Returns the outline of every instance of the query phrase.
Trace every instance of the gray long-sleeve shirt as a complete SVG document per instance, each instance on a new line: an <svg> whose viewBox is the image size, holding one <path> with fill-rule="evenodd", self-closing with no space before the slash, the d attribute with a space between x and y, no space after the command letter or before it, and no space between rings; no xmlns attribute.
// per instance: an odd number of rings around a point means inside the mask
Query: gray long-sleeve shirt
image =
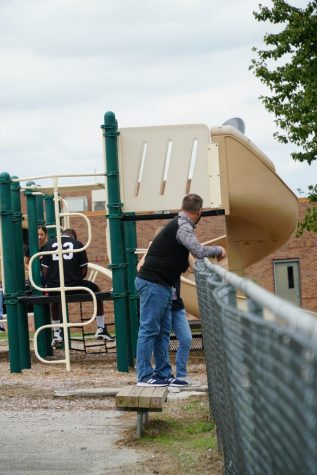
<svg viewBox="0 0 317 475"><path fill-rule="evenodd" d="M199 243L194 233L195 225L193 221L182 211L178 215L178 230L176 234L176 238L178 243L186 247L193 256L201 259L205 257L215 257L220 256L222 252L220 246L205 246Z"/></svg>

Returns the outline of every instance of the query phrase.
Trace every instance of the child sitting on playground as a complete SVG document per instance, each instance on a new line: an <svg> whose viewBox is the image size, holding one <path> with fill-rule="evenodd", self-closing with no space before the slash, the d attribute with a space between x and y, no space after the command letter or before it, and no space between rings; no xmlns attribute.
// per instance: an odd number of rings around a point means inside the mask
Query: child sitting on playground
<svg viewBox="0 0 317 475"><path fill-rule="evenodd" d="M72 229L66 229L62 235L62 245L63 249L69 249L68 253L63 254L63 265L65 286L69 287L76 286L82 286L87 287L95 293L100 291L99 286L93 282L85 279L88 267L88 260L86 251L76 252L72 252L73 249L81 249L83 245L77 238L76 232ZM57 253L50 255L44 255L41 261L42 270L45 277L48 288L60 287L60 281L58 259ZM115 341L115 337L111 336L108 332L105 323L103 304L102 300L97 300L97 314L96 318L97 324L96 338L112 342ZM52 347L60 347L63 340L60 326L60 303L51 303L51 309L52 323L56 325L53 335ZM48 242L45 248L46 251L57 250L57 240L53 239ZM55 291L52 295L56 295Z"/></svg>

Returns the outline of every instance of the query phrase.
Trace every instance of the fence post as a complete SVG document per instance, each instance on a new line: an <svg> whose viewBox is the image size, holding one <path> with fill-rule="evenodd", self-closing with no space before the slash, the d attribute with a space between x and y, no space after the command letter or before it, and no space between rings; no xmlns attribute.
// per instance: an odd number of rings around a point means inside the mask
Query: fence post
<svg viewBox="0 0 317 475"><path fill-rule="evenodd" d="M116 333L117 355L117 367L119 371L128 372L129 361L128 350L128 324L126 316L127 308L126 300L127 298L127 285L126 268L127 264L124 261L124 239L122 221L122 207L120 195L117 137L119 133L117 121L113 112L107 112L104 117L104 125L101 126L105 140L108 199L109 221L111 252L111 262L113 289L114 308Z"/></svg>
<svg viewBox="0 0 317 475"><path fill-rule="evenodd" d="M9 352L10 368L11 372L21 372L20 351L18 329L17 295L16 280L16 268L14 244L14 238L12 218L12 208L10 187L11 183L10 175L5 172L0 175L0 206L2 245L3 256L2 254L4 272L5 294L4 294L7 311L8 332Z"/></svg>
<svg viewBox="0 0 317 475"><path fill-rule="evenodd" d="M19 296L25 295L25 280L24 257L23 241L22 222L23 217L21 212L20 183L11 181L11 196L13 217L12 218L12 223L14 239L16 273L16 290ZM29 339L28 318L27 309L26 305L18 301L17 306L18 332L19 337L20 355L21 368L31 368L31 363ZM12 179L17 177L12 176Z"/></svg>

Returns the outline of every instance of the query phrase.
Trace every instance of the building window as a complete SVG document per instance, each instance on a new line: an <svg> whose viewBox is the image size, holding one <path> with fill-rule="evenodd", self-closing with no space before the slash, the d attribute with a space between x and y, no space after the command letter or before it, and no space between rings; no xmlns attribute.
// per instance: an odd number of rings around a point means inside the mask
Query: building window
<svg viewBox="0 0 317 475"><path fill-rule="evenodd" d="M97 211L102 211L106 209L105 205L105 201L95 201L93 204L94 209L92 210Z"/></svg>
<svg viewBox="0 0 317 475"><path fill-rule="evenodd" d="M100 189L96 190L92 190L92 201L93 211L102 211L106 210L106 193L105 189Z"/></svg>
<svg viewBox="0 0 317 475"><path fill-rule="evenodd" d="M71 212L78 212L87 211L88 209L88 200L86 196L81 196L77 197L69 197L65 198L66 203L67 201L68 211Z"/></svg>
<svg viewBox="0 0 317 475"><path fill-rule="evenodd" d="M287 266L288 284L288 288L290 289L294 289L294 270L293 266Z"/></svg>

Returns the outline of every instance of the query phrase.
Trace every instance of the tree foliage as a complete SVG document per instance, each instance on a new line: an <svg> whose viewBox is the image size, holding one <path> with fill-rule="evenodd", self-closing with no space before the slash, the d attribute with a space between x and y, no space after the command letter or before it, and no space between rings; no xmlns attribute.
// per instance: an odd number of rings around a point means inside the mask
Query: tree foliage
<svg viewBox="0 0 317 475"><path fill-rule="evenodd" d="M312 207L308 208L302 221L299 222L297 228L296 236L299 237L302 235L305 230L310 231L317 233L317 206ZM308 198L311 203L317 203L317 185L309 185L308 188Z"/></svg>
<svg viewBox="0 0 317 475"><path fill-rule="evenodd" d="M250 68L259 79L269 88L271 95L259 96L268 111L274 113L277 130L274 135L277 140L282 143L291 143L298 147L301 151L294 151L291 155L293 159L310 164L317 159L317 0L307 2L305 8L298 8L283 0L271 0L272 6L268 7L259 3L259 12L252 12L258 22L268 22L276 26L278 33L267 33L264 37L264 49L252 48L257 57L252 60ZM304 219L298 224L297 236L303 235L304 230L317 232L317 207L313 206L307 210ZM317 185L309 185L308 190L308 198L311 203L317 203Z"/></svg>
<svg viewBox="0 0 317 475"><path fill-rule="evenodd" d="M283 0L272 0L272 8L259 4L259 11L253 13L258 22L269 22L280 27L278 33L267 33L264 37L265 49L252 48L258 57L251 61L250 68L254 73L271 91L271 96L261 96L260 98L268 111L274 113L278 130L274 135L281 143L291 143L300 147L301 151L291 153L293 159L310 164L317 159L317 137L316 130L317 108L317 1L310 1L305 8L299 8L291 5Z"/></svg>

